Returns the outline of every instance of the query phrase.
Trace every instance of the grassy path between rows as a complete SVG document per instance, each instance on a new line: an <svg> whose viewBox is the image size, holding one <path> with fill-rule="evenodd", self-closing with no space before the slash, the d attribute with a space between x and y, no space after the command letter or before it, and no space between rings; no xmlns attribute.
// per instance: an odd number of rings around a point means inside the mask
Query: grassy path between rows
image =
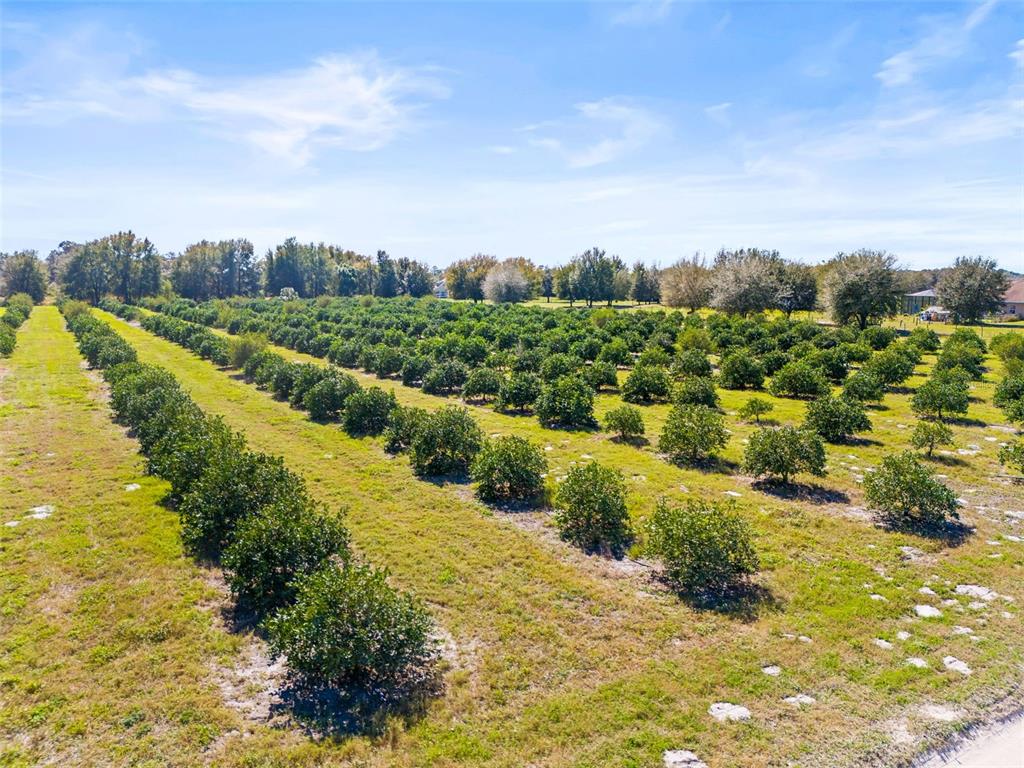
<svg viewBox="0 0 1024 768"><path fill-rule="evenodd" d="M39 306L18 332L18 345L10 359L0 360L0 579L0 765L195 765L221 734L241 724L210 680L211 664L231 656L238 640L216 629L210 612L200 607L217 597L200 570L181 554L176 515L158 504L166 485L144 475L136 444L111 422L98 377L82 369L75 344L55 306ZM141 487L128 493L130 482Z"/></svg>
<svg viewBox="0 0 1024 768"><path fill-rule="evenodd" d="M957 582L981 583L1020 599L1021 549L1006 545L997 561L983 539L1007 521L979 517L984 532L957 550L875 529L867 522L821 512L814 505L784 503L746 491L740 505L758 530L766 583L779 604L751 621L691 609L634 572L571 552L542 530L526 529L476 503L465 486L439 486L414 479L404 458L389 458L375 441L350 439L336 426L319 424L194 355L113 317L100 313L139 350L141 360L169 366L201 406L246 432L253 447L282 455L324 502L347 505L355 543L372 561L390 566L396 583L426 599L455 644L448 692L428 716L395 740L395 752L358 741L346 744L348 752L373 765L653 765L665 748L690 748L715 765L848 764L854 756L889 764L915 750L910 736L939 734L954 727L919 714L921 702L948 704L966 719L1013 690L1021 681L1022 646L1015 606L993 604L972 615L962 597L937 620L910 619L926 580L945 598ZM588 452L604 461L612 450L633 452L620 466L634 475L638 505L648 504L657 489L686 477L693 491L715 493L722 479L677 469L648 454L596 435L544 432L552 442L552 467ZM706 713L714 700L748 705L753 715L748 724L716 723ZM975 672L969 678L943 670L941 658L948 653L968 661ZM486 431L507 431L524 420L492 413L481 423ZM817 704L799 711L781 700L799 691L815 696ZM915 562L902 559L899 547L910 542L929 551ZM953 624L977 625L982 642L953 632ZM908 656L926 657L929 670L905 665ZM412 402L416 390L394 387L401 402ZM761 672L770 663L783 668L776 678ZM873 639L888 638L897 645L885 651ZM898 630L911 631L909 640L895 641Z"/></svg>

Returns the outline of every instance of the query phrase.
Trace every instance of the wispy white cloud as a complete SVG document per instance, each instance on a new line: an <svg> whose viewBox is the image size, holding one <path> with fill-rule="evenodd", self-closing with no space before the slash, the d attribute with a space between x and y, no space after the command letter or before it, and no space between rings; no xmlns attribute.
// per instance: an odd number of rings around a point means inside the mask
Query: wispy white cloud
<svg viewBox="0 0 1024 768"><path fill-rule="evenodd" d="M549 121L543 125L560 131L567 136L534 136L528 141L531 145L555 152L563 156L571 168L588 168L609 163L645 146L665 129L663 121L651 111L627 103L621 99L606 98L597 101L580 103L574 106L580 118L574 121ZM590 138L596 130L603 132L612 129L613 134ZM535 131L538 126L529 126Z"/></svg>
<svg viewBox="0 0 1024 768"><path fill-rule="evenodd" d="M937 17L927 17L921 20L925 31L915 44L887 58L882 64L875 76L887 87L903 86L912 83L920 73L943 62L961 56L968 47L972 31L987 19L999 0L985 0L973 8L965 18L945 16Z"/></svg>
<svg viewBox="0 0 1024 768"><path fill-rule="evenodd" d="M732 106L732 102L725 102L706 107L704 111L708 118L722 126L728 127L732 124L729 116L729 112Z"/></svg>
<svg viewBox="0 0 1024 768"><path fill-rule="evenodd" d="M844 26L822 44L811 47L804 55L804 62L802 71L805 76L813 78L822 78L829 77L841 67L841 62L844 52L855 38L860 26L856 21Z"/></svg>
<svg viewBox="0 0 1024 768"><path fill-rule="evenodd" d="M659 23L668 18L675 0L639 0L617 11L611 16L610 23L614 26L647 26Z"/></svg>
<svg viewBox="0 0 1024 768"><path fill-rule="evenodd" d="M1010 58L1016 62L1018 66L1024 67L1024 38L1017 41L1014 49L1009 55Z"/></svg>
<svg viewBox="0 0 1024 768"><path fill-rule="evenodd" d="M48 39L34 29L20 30L25 43L42 42L38 51L24 50L23 60L4 78L3 102L6 118L24 122L64 122L88 116L138 122L180 120L196 123L230 140L240 141L295 166L305 165L324 147L364 152L382 147L413 128L415 115L428 102L447 97L449 90L432 67L403 67L384 60L373 51L350 54L333 53L315 58L308 66L269 74L241 77L210 77L185 69L159 69L133 75L133 59L142 49L141 42L128 50L113 44L112 34L92 24L73 31L68 41ZM112 47L120 53L105 54Z"/></svg>

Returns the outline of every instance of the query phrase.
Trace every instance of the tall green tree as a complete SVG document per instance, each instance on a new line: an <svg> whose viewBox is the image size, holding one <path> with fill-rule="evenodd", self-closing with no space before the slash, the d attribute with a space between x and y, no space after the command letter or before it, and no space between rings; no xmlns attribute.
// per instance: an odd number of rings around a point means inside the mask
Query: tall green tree
<svg viewBox="0 0 1024 768"><path fill-rule="evenodd" d="M786 262L783 267L780 282L780 290L778 298L778 307L789 317L795 311L809 311L814 310L817 302L818 286L816 274L812 267L792 262Z"/></svg>
<svg viewBox="0 0 1024 768"><path fill-rule="evenodd" d="M0 254L0 285L7 296L17 293L27 293L35 303L41 302L45 296L47 284L47 275L36 251L32 250L24 250L9 254Z"/></svg>
<svg viewBox="0 0 1024 768"><path fill-rule="evenodd" d="M610 305L614 298L615 284L615 275L624 266L617 257L608 257L603 249L594 247L575 257L572 264L575 273L574 280L576 297L587 302L588 308L596 302L605 301Z"/></svg>
<svg viewBox="0 0 1024 768"><path fill-rule="evenodd" d="M662 302L671 307L684 307L693 312L708 305L712 295L711 271L702 255L698 253L692 257L681 259L660 274L660 290Z"/></svg>
<svg viewBox="0 0 1024 768"><path fill-rule="evenodd" d="M139 239L131 230L108 236L100 240L101 253L109 265L111 282L110 287L122 302L130 303L143 296L156 295L160 290L161 261L157 250L148 239Z"/></svg>
<svg viewBox="0 0 1024 768"><path fill-rule="evenodd" d="M837 323L845 323L853 319L863 330L870 322L879 322L897 311L900 301L895 256L885 252L862 249L852 253L839 253L826 266L825 291L826 300L833 318Z"/></svg>
<svg viewBox="0 0 1024 768"><path fill-rule="evenodd" d="M377 296L388 298L398 295L400 284L394 261L385 250L377 250L377 276L374 293Z"/></svg>
<svg viewBox="0 0 1024 768"><path fill-rule="evenodd" d="M973 258L964 256L957 259L952 268L945 273L939 281L936 290L938 303L951 312L956 322L975 323L988 314L996 312L1003 306L1002 296L1010 286L1009 277L1003 270L999 269L995 261L978 256Z"/></svg>
<svg viewBox="0 0 1024 768"><path fill-rule="evenodd" d="M93 241L83 245L72 252L62 270L60 283L65 294L74 299L88 301L95 305L111 290L111 276L109 266L104 256L104 251L100 241Z"/></svg>
<svg viewBox="0 0 1024 768"><path fill-rule="evenodd" d="M483 284L489 271L499 263L495 257L483 254L475 254L474 256L454 262L445 273L445 278L449 294L451 298L460 300L469 299L475 302L482 301L484 297Z"/></svg>
<svg viewBox="0 0 1024 768"><path fill-rule="evenodd" d="M660 299L660 289L657 273L641 262L635 262L632 273L632 298L639 303L657 303Z"/></svg>

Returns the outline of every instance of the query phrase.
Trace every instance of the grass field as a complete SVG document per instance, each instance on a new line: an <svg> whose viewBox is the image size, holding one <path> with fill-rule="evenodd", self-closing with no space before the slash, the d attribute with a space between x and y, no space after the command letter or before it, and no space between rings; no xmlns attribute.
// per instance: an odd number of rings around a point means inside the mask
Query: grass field
<svg viewBox="0 0 1024 768"><path fill-rule="evenodd" d="M138 348L143 359L172 367L202 406L246 430L254 447L279 452L328 502L348 504L356 544L375 561L391 566L396 582L426 598L456 646L448 691L430 714L396 739L399 751L384 754L365 742L351 740L345 747L374 763L648 765L666 748L692 748L716 765L831 764L859 758L889 764L913 751L913 735L937 736L955 726L920 713L921 703L950 705L961 723L1014 692L1022 676L1017 606L1001 601L978 611L965 607L970 599L950 594L957 583L981 584L1020 600L1021 544L1004 539L1019 490L1002 475L994 457L1003 432L984 426L999 419L990 405L972 404L974 423L957 428L960 444L980 447L968 462L958 456L940 470L970 503L965 516L979 527L976 536L959 548L877 529L860 513L856 474L908 439L900 423L912 424L906 395L891 395L875 418L874 444L833 447L821 501L785 501L757 492L741 477L679 469L660 460L651 451L616 444L600 434L544 430L532 419L473 409L485 431L524 434L545 446L554 472L587 455L623 468L631 481L631 512L642 519L659 495L741 493L736 503L756 528L764 565L762 583L774 597L754 619L693 610L653 584L641 568L583 557L555 542L543 515L501 516L474 502L467 486L438 486L413 479L404 459L389 459L375 441L349 439L336 427L312 424L299 413L169 343L105 315ZM745 724L718 724L705 713L714 700L748 705L754 716ZM937 621L912 618L915 603L956 600ZM436 405L441 400L395 385L400 402ZM968 677L942 668L946 654L967 661L974 672ZM781 699L800 691L818 702L798 712ZM779 400L779 419L796 420L803 405ZM738 460L744 426L737 425L726 459ZM645 408L652 437L666 408ZM899 546L916 546L925 554L906 561ZM929 670L904 663L911 656L927 659ZM728 411L745 397L723 392ZM932 599L916 594L927 582L938 595ZM778 678L761 672L770 663L783 668ZM982 383L974 394L990 399L991 383ZM874 644L876 637L895 643L888 651ZM953 626L969 626L975 635L956 634ZM602 410L616 400L605 395ZM807 644L786 635L805 635Z"/></svg>
<svg viewBox="0 0 1024 768"><path fill-rule="evenodd" d="M1000 537L1021 530L1004 512L1024 506L995 461L998 414L989 404L972 403L974 423L956 428L960 445L978 444L978 455L951 458L941 472L969 503L965 515L979 530L961 547L881 531L859 512L858 472L908 438L900 423L911 424L906 395L889 395L869 437L882 443L830 448L830 474L816 500L786 501L755 491L743 477L671 467L650 450L617 444L598 433L543 430L535 420L473 408L485 431L522 434L545 446L554 473L589 455L623 469L629 479L631 514L642 520L658 496L726 498L726 489L741 494L736 505L755 527L764 568L760 581L773 597L748 616L695 610L661 588L641 566L586 557L558 542L544 514L499 514L475 501L468 486L415 480L404 458L390 458L375 440L349 438L336 426L320 424L170 343L100 312L149 361L171 368L201 407L245 431L253 448L280 454L326 503L346 505L356 548L392 571L394 582L427 600L447 639L447 691L420 721L394 725L386 737L312 740L296 729L274 728L227 705L217 682L251 667L252 637L229 633L218 617L222 594L213 576L182 556L173 513L158 505L164 486L143 475L133 442L110 423L98 379L81 368L74 344L53 307L39 307L20 332L15 356L1 362L2 519L22 522L0 529L5 585L0 642L3 764L58 763L184 765L658 765L664 748L693 749L712 766L892 764L1019 693L1024 655L1017 604L998 600L973 610L952 588L959 583L984 585L1020 601L1024 544ZM716 723L706 711L717 700L748 706L753 716L747 723ZM443 400L387 382L402 402L436 407ZM939 620L913 618L913 605L953 599ZM738 460L746 426L736 423L726 459ZM49 519L23 520L28 509L48 502L56 507ZM803 405L780 400L776 417L795 421ZM968 662L971 676L943 669L946 654ZM652 439L667 408L644 408ZM781 699L801 691L817 701L798 710ZM921 704L946 705L955 719L938 719ZM746 397L723 391L724 407L733 411ZM923 553L907 561L898 547L915 546ZM907 666L907 657L923 657L929 669ZM601 396L599 412L617 402L615 396ZM777 677L761 672L770 663L782 669ZM974 393L990 401L989 381ZM938 596L916 593L927 582Z"/></svg>

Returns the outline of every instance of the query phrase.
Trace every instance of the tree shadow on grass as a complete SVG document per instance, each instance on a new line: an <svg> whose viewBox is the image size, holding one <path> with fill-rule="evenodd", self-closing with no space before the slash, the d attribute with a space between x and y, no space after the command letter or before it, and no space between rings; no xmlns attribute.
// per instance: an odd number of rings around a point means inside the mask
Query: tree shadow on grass
<svg viewBox="0 0 1024 768"><path fill-rule="evenodd" d="M957 520L947 520L939 524L908 524L886 519L882 517L879 522L880 527L893 532L911 534L943 542L946 546L954 548L963 544L977 531L974 527Z"/></svg>
<svg viewBox="0 0 1024 768"><path fill-rule="evenodd" d="M861 436L851 435L833 443L833 445L854 446L864 447L875 446L879 446L883 445L883 442L875 439Z"/></svg>
<svg viewBox="0 0 1024 768"><path fill-rule="evenodd" d="M312 738L342 741L356 735L380 737L386 734L391 723L398 720L407 728L422 718L428 710L430 702L442 694L444 689L443 679L439 665L434 662L427 671L412 681L383 689L354 686L345 689L308 683L298 677L291 677L279 692L279 702L271 707L272 714L284 714Z"/></svg>
<svg viewBox="0 0 1024 768"><path fill-rule="evenodd" d="M784 483L779 480L757 480L750 486L756 490L777 498L789 501L802 501L817 504L849 504L850 498L845 492L810 483Z"/></svg>
<svg viewBox="0 0 1024 768"><path fill-rule="evenodd" d="M643 447L648 446L651 444L649 439L644 436L630 437L625 437L625 438L615 435L614 435L609 438L611 442L618 444L629 445L635 447Z"/></svg>
<svg viewBox="0 0 1024 768"><path fill-rule="evenodd" d="M960 467L967 466L969 463L963 459L955 455L946 455L934 453L930 456L926 455L921 456L923 460L932 462L946 466L955 466Z"/></svg>
<svg viewBox="0 0 1024 768"><path fill-rule="evenodd" d="M947 424L965 427L976 427L983 428L987 426L986 422L980 419L964 417L946 417L945 420Z"/></svg>
<svg viewBox="0 0 1024 768"><path fill-rule="evenodd" d="M729 475L737 473L742 466L739 462L723 458L719 456L711 457L705 457L694 460L685 458L677 460L665 456L666 460L673 465L685 469L691 469L706 474L725 474Z"/></svg>
<svg viewBox="0 0 1024 768"><path fill-rule="evenodd" d="M739 582L723 590L712 592L695 592L681 591L678 587L667 580L663 580L666 586L678 595L680 599L695 610L713 612L748 623L754 622L767 613L782 611L785 604L765 586L752 581Z"/></svg>

